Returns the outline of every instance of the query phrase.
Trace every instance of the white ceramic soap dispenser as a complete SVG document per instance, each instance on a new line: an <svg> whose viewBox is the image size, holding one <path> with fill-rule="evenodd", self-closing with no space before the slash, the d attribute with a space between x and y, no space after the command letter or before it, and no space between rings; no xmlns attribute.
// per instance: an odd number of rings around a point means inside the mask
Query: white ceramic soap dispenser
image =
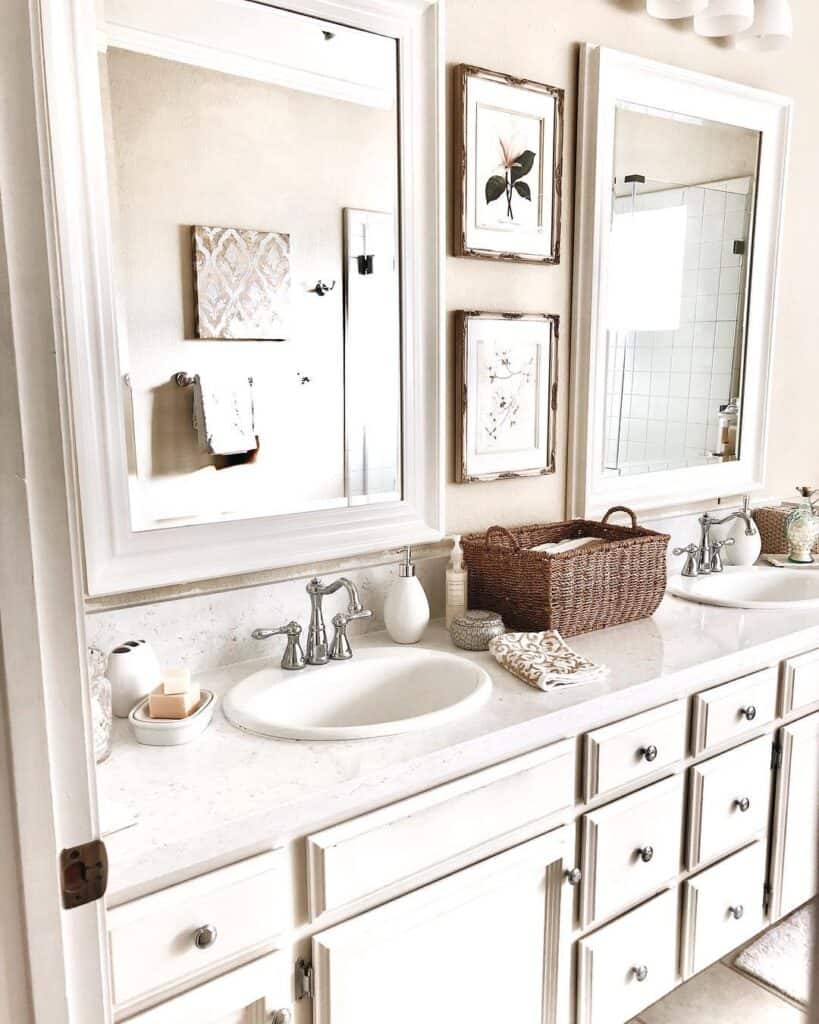
<svg viewBox="0 0 819 1024"><path fill-rule="evenodd" d="M429 604L423 588L415 573L415 567L411 560L411 547L405 549L403 560L399 567L399 576L390 589L386 597L384 608L384 622L388 633L394 642L402 644L413 644L420 640L429 622L430 613Z"/></svg>
<svg viewBox="0 0 819 1024"><path fill-rule="evenodd" d="M723 554L725 563L729 565L742 566L749 566L754 564L760 556L762 543L758 527L752 521L751 534L748 533L749 526L747 520L739 517L731 523L724 535L725 539L733 539L733 545L724 547ZM747 495L743 500L743 511L748 519L751 520L749 499Z"/></svg>

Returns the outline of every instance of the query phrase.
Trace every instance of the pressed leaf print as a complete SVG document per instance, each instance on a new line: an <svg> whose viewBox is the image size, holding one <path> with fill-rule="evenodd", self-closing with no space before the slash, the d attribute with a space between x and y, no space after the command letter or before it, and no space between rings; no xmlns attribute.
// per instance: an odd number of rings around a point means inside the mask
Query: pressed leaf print
<svg viewBox="0 0 819 1024"><path fill-rule="evenodd" d="M480 434L477 440L478 451L505 451L521 449L533 445L536 428L536 396L538 373L537 347L529 343L509 345L499 340L488 339L479 345L478 378L479 383L478 406L478 426Z"/></svg>
<svg viewBox="0 0 819 1024"><path fill-rule="evenodd" d="M537 154L531 149L518 150L516 139L507 139L500 137L498 141L500 154L499 172L490 176L486 183L485 194L487 205L503 197L506 203L506 211L509 222L514 221L513 199L516 195L529 202L533 201L529 185L521 179L531 172Z"/></svg>

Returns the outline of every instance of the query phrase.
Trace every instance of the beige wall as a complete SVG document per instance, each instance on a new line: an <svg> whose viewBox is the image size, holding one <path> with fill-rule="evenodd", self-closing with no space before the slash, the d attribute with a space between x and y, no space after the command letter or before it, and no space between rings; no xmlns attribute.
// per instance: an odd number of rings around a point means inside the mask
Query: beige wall
<svg viewBox="0 0 819 1024"><path fill-rule="evenodd" d="M448 257L446 282L448 310L469 309L559 313L561 320L560 375L558 434L558 473L549 477L464 485L452 484L452 328L448 329L449 375L450 470L447 491L447 525L449 530L481 529L493 522L506 523L558 518L563 516L567 451L568 389L578 44L585 40L793 96L796 104L786 207L769 453L768 489L785 494L797 483L819 482L819 427L812 418L819 370L819 351L815 323L815 282L819 257L819 105L815 45L819 32L819 6L812 0L792 0L797 30L792 48L778 53L746 54L694 35L689 23L664 23L646 16L644 0L520 0L512 5L483 0L447 0L446 26L449 93L452 102L452 65L465 62L566 88L562 263L557 267L527 267ZM452 153L451 116L447 152Z"/></svg>
<svg viewBox="0 0 819 1024"><path fill-rule="evenodd" d="M222 513L267 515L278 500L280 511L300 510L300 502L340 502L344 495L343 208L394 211L397 185L397 113L329 98L113 48L101 64L103 96L109 112L109 142L122 329L127 338L124 362L132 383L136 466L146 524L179 516L218 518ZM291 235L291 331L286 341L195 341L190 227L195 224L242 227L287 232ZM226 370L252 375L260 450L255 463L216 471L211 457L200 451L191 424L192 394L170 382L177 371L218 375ZM311 291L319 279L338 283L324 298Z"/></svg>

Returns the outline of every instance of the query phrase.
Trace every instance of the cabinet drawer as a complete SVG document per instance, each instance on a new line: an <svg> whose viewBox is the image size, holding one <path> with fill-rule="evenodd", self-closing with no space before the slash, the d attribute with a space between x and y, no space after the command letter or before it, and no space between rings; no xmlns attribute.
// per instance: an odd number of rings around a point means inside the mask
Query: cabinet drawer
<svg viewBox="0 0 819 1024"><path fill-rule="evenodd" d="M780 715L786 715L792 711L808 707L819 702L819 649L786 660L783 665L782 684L780 702Z"/></svg>
<svg viewBox="0 0 819 1024"><path fill-rule="evenodd" d="M211 1024L254 1024L268 1020L276 1010L291 1010L291 988L290 977L292 966L289 956L282 952L269 954L214 979L128 1019L128 1024L190 1024L195 1021Z"/></svg>
<svg viewBox="0 0 819 1024"><path fill-rule="evenodd" d="M598 795L639 779L661 768L669 766L685 756L685 702L677 701L631 717L588 733L585 737L584 760L584 791L586 800L591 800Z"/></svg>
<svg viewBox="0 0 819 1024"><path fill-rule="evenodd" d="M109 911L107 917L114 1003L118 1008L185 981L217 966L272 944L275 935L287 927L287 892L284 874L284 852L277 849L122 905Z"/></svg>
<svg viewBox="0 0 819 1024"><path fill-rule="evenodd" d="M573 805L575 792L575 748L572 739L513 759L309 836L307 840L309 913L311 920L327 910L339 908L393 885L438 868L441 875L449 862L492 840Z"/></svg>
<svg viewBox="0 0 819 1024"><path fill-rule="evenodd" d="M714 962L744 942L762 928L764 921L764 893L766 854L764 842L757 842L684 882L682 948L683 977L687 978Z"/></svg>
<svg viewBox="0 0 819 1024"><path fill-rule="evenodd" d="M581 919L583 928L648 895L676 876L681 867L684 781L682 775L676 775L586 814L583 820L583 877L581 895Z"/></svg>
<svg viewBox="0 0 819 1024"><path fill-rule="evenodd" d="M578 940L578 993L577 1024L610 1024L629 1020L674 987L678 979L678 891L674 889L665 892L594 933Z"/></svg>
<svg viewBox="0 0 819 1024"><path fill-rule="evenodd" d="M691 771L691 808L687 855L688 868L693 869L698 865L742 845L767 827L770 800L772 740L770 736L764 736L693 767Z"/></svg>
<svg viewBox="0 0 819 1024"><path fill-rule="evenodd" d="M692 742L694 754L698 754L709 748L716 747L773 720L776 707L776 669L769 668L745 677L732 681L695 695L693 703Z"/></svg>

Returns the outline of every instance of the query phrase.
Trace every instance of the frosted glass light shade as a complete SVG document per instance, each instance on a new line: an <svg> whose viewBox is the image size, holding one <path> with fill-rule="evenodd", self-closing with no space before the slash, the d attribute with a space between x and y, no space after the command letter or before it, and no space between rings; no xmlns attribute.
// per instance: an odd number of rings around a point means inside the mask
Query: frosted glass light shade
<svg viewBox="0 0 819 1024"><path fill-rule="evenodd" d="M750 28L754 19L754 0L711 0L705 10L694 16L694 29L700 35L710 37L719 37L736 35Z"/></svg>
<svg viewBox="0 0 819 1024"><path fill-rule="evenodd" d="M655 18L667 20L689 18L705 10L708 5L709 0L646 0L647 13Z"/></svg>
<svg viewBox="0 0 819 1024"><path fill-rule="evenodd" d="M790 43L793 35L793 18L789 0L756 0L754 21L751 27L736 37L734 41L736 48L744 50L761 51L783 48Z"/></svg>

